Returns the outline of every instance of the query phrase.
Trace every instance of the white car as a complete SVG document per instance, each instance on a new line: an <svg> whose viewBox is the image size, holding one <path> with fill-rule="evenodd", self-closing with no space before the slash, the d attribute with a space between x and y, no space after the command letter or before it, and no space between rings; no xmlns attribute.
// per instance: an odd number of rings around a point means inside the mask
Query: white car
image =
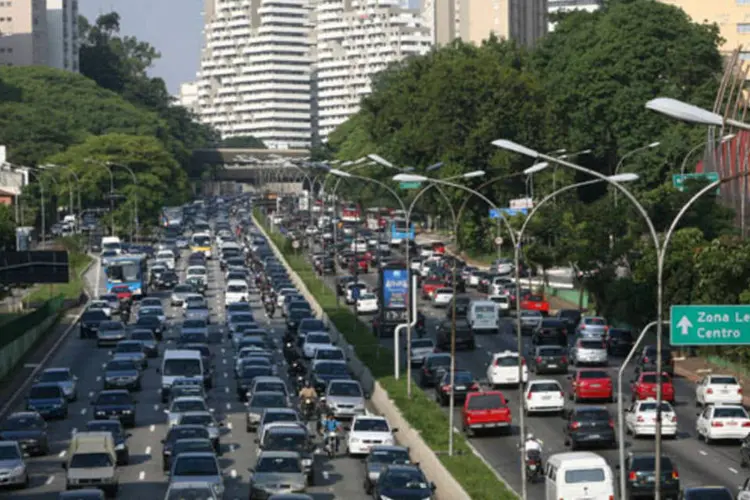
<svg viewBox="0 0 750 500"><path fill-rule="evenodd" d="M447 307L450 303L454 296L453 288L439 288L435 290L432 298L433 306L437 308L438 307Z"/></svg>
<svg viewBox="0 0 750 500"><path fill-rule="evenodd" d="M523 400L526 414L537 412L550 412L559 413L563 411L565 404L564 392L559 382L553 379L538 379L530 382L527 386Z"/></svg>
<svg viewBox="0 0 750 500"><path fill-rule="evenodd" d="M231 280L227 282L225 294L225 307L232 303L243 302L248 302L249 290L247 283L245 281L237 280Z"/></svg>
<svg viewBox="0 0 750 500"><path fill-rule="evenodd" d="M696 385L696 399L697 403L703 406L713 404L723 403L740 405L743 401L742 387L734 376L728 375L707 375Z"/></svg>
<svg viewBox="0 0 750 500"><path fill-rule="evenodd" d="M182 414L189 412L206 412L210 411L204 399L199 396L180 396L173 400L169 409L164 409L165 414L167 414L168 428L178 424Z"/></svg>
<svg viewBox="0 0 750 500"><path fill-rule="evenodd" d="M508 295L508 288L505 286L510 283L513 283L511 279L506 277L497 277L493 279L491 286L491 291L490 295L501 295L505 296Z"/></svg>
<svg viewBox="0 0 750 500"><path fill-rule="evenodd" d="M650 398L645 400L635 401L625 413L625 424L626 432L631 434L635 437L644 436L655 436L656 430L656 416L657 404L656 399ZM677 416L672 406L664 400L661 407L662 415L662 435L675 437L677 433Z"/></svg>
<svg viewBox="0 0 750 500"><path fill-rule="evenodd" d="M277 295L277 299L276 308L282 308L284 304L285 298L288 295L295 295L299 293L296 288L282 288Z"/></svg>
<svg viewBox="0 0 750 500"><path fill-rule="evenodd" d="M347 447L348 454L351 456L367 454L371 451L372 447L382 445L391 446L395 444L395 440L393 434L399 429L391 429L390 425L384 417L372 415L354 416L351 425L351 429L348 434Z"/></svg>
<svg viewBox="0 0 750 500"><path fill-rule="evenodd" d="M367 292L367 284L360 282L355 283L351 283L347 285L345 299L348 304L354 304L355 301L354 296L355 296L354 291L355 288L359 288L359 294L361 295Z"/></svg>
<svg viewBox="0 0 750 500"><path fill-rule="evenodd" d="M740 405L732 405L718 404L708 406L699 415L696 422L696 432L699 438L702 437L708 445L712 440L723 439L742 440L750 434L750 419L746 410Z"/></svg>
<svg viewBox="0 0 750 500"><path fill-rule="evenodd" d="M312 236L317 234L318 233L318 229L317 227L310 225L312 226L308 226L305 230L305 232L308 236Z"/></svg>
<svg viewBox="0 0 750 500"><path fill-rule="evenodd" d="M492 301L498 305L498 309L504 314L502 315L507 315L510 311L510 298L508 295L500 294L494 294L489 296L488 295L488 300Z"/></svg>
<svg viewBox="0 0 750 500"><path fill-rule="evenodd" d="M410 352L412 365L422 365L426 356L435 352L436 352L436 346L433 340L428 338L419 338L415 339L412 339Z"/></svg>
<svg viewBox="0 0 750 500"><path fill-rule="evenodd" d="M175 266L175 257L174 253L170 250L161 250L156 253L155 258L155 263L159 263L165 265L169 270L174 270Z"/></svg>
<svg viewBox="0 0 750 500"><path fill-rule="evenodd" d="M362 253L367 252L368 248L367 241L363 238L358 238L350 243L350 248L352 252L358 253Z"/></svg>
<svg viewBox="0 0 750 500"><path fill-rule="evenodd" d="M88 310L101 310L106 316L111 318L112 313L112 309L109 303L105 301L101 300L94 300L89 303Z"/></svg>
<svg viewBox="0 0 750 500"><path fill-rule="evenodd" d="M181 303L181 307L184 313L187 309L189 303L194 303L200 301L206 301L205 297L199 294L195 293L190 293L184 297Z"/></svg>
<svg viewBox="0 0 750 500"><path fill-rule="evenodd" d="M490 384L494 387L505 385L519 385L519 370L518 365L519 361L519 357L518 353L507 350L505 351L493 354L492 358L486 372L486 377ZM528 380L528 368L524 359L522 362L522 380L525 384Z"/></svg>
<svg viewBox="0 0 750 500"><path fill-rule="evenodd" d="M305 336L302 348L304 357L311 360L314 356L316 351L319 347L327 347L333 345L330 336L325 332L308 332Z"/></svg>
<svg viewBox="0 0 750 500"><path fill-rule="evenodd" d="M357 302L357 309L359 313L374 313L378 312L378 301L377 296L373 293L361 293L359 298Z"/></svg>

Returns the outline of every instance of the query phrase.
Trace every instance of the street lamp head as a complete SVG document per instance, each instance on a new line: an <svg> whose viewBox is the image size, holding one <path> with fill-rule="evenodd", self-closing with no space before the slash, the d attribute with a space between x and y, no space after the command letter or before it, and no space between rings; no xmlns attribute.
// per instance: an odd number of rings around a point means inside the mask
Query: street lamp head
<svg viewBox="0 0 750 500"><path fill-rule="evenodd" d="M472 171L464 174L460 177L467 179L481 177L485 175L485 171L481 170L475 170L477 171Z"/></svg>
<svg viewBox="0 0 750 500"><path fill-rule="evenodd" d="M638 174L632 173L623 173L607 177L607 180L620 183L631 182L638 180L639 178Z"/></svg>
<svg viewBox="0 0 750 500"><path fill-rule="evenodd" d="M416 174L401 173L396 175L391 179L397 182L422 182L430 180L428 177Z"/></svg>
<svg viewBox="0 0 750 500"><path fill-rule="evenodd" d="M364 163L364 162L369 160L369 158L367 157L362 157L360 158L353 163L357 164L361 164Z"/></svg>
<svg viewBox="0 0 750 500"><path fill-rule="evenodd" d="M436 170L442 167L445 164L442 162L438 162L436 163L431 165L427 167L426 167L425 171L429 172L432 171Z"/></svg>
<svg viewBox="0 0 750 500"><path fill-rule="evenodd" d="M567 153L567 149L563 148L556 150L551 152L550 154L555 155L557 155Z"/></svg>
<svg viewBox="0 0 750 500"><path fill-rule="evenodd" d="M532 149L516 143L512 141L504 139L499 139L492 142L492 146L493 145L499 148L503 149L534 158L538 158L540 155L540 153Z"/></svg>
<svg viewBox="0 0 750 500"><path fill-rule="evenodd" d="M548 168L549 164L548 162L540 162L542 163L537 163L526 169L522 172L526 175L531 175L539 172L547 168Z"/></svg>
<svg viewBox="0 0 750 500"><path fill-rule="evenodd" d="M655 148L660 146L661 144L659 140L648 145L648 148Z"/></svg>
<svg viewBox="0 0 750 500"><path fill-rule="evenodd" d="M393 168L395 166L394 165L380 156L376 154L368 154L367 157L371 160L381 165L389 168Z"/></svg>
<svg viewBox="0 0 750 500"><path fill-rule="evenodd" d="M343 167L351 166L354 163L351 161L346 161L340 165Z"/></svg>
<svg viewBox="0 0 750 500"><path fill-rule="evenodd" d="M347 178L351 178L353 176L349 173L341 170L331 168L328 172L339 177Z"/></svg>
<svg viewBox="0 0 750 500"><path fill-rule="evenodd" d="M676 119L692 123L714 126L719 126L723 125L724 121L721 115L687 103L671 98L656 98L646 102L646 108L663 114Z"/></svg>

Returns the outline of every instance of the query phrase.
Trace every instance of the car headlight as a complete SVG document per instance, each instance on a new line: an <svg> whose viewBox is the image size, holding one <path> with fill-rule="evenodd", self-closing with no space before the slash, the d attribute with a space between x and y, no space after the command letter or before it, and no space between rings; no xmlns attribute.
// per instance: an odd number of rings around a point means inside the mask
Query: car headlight
<svg viewBox="0 0 750 500"><path fill-rule="evenodd" d="M349 441L352 443L359 443L360 441L360 439L356 437L350 437Z"/></svg>
<svg viewBox="0 0 750 500"><path fill-rule="evenodd" d="M22 475L25 471L25 466L23 465L21 465L16 467L11 471L11 475L14 476Z"/></svg>
<svg viewBox="0 0 750 500"><path fill-rule="evenodd" d="M132 413L132 410L126 409L122 411L123 414L127 414L128 415Z"/></svg>

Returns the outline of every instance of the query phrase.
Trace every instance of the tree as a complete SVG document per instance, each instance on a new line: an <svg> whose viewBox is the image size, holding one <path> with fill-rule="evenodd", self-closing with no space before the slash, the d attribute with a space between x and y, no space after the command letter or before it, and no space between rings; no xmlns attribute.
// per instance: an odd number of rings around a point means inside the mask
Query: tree
<svg viewBox="0 0 750 500"><path fill-rule="evenodd" d="M238 148L261 149L267 149L263 141L253 136L237 136L223 139L218 143L217 147L224 148Z"/></svg>
<svg viewBox="0 0 750 500"><path fill-rule="evenodd" d="M8 205L0 204L0 249L8 251L12 251L15 250L16 244L16 227L13 208Z"/></svg>

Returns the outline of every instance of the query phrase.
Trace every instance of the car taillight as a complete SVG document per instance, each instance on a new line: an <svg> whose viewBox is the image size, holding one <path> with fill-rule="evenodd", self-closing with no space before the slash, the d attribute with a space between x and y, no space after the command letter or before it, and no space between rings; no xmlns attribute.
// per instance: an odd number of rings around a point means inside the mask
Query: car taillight
<svg viewBox="0 0 750 500"><path fill-rule="evenodd" d="M671 418L671 422L675 423L677 422L677 418L676 416L672 416Z"/></svg>
<svg viewBox="0 0 750 500"><path fill-rule="evenodd" d="M712 427L722 427L724 426L722 422L714 421L711 424Z"/></svg>
<svg viewBox="0 0 750 500"><path fill-rule="evenodd" d="M630 481L635 481L637 477L636 472L630 472L628 477Z"/></svg>
<svg viewBox="0 0 750 500"><path fill-rule="evenodd" d="M743 423L742 427L750 427L750 422L746 422L744 423Z"/></svg>
<svg viewBox="0 0 750 500"><path fill-rule="evenodd" d="M565 356L563 356L561 360L562 363L567 364L568 362L567 357Z"/></svg>
<svg viewBox="0 0 750 500"><path fill-rule="evenodd" d="M649 363L649 358L647 357L645 357L643 361L645 363Z"/></svg>
<svg viewBox="0 0 750 500"><path fill-rule="evenodd" d="M477 383L473 383L470 390L477 391L480 389L478 384Z"/></svg>
<svg viewBox="0 0 750 500"><path fill-rule="evenodd" d="M541 363L542 361L542 359L539 355L536 359L537 364L538 363Z"/></svg>
<svg viewBox="0 0 750 500"><path fill-rule="evenodd" d="M645 421L643 417L642 416L638 416L637 419L638 422L643 422Z"/></svg>
<svg viewBox="0 0 750 500"><path fill-rule="evenodd" d="M740 388L738 388L737 392L738 394L742 394L742 389Z"/></svg>
<svg viewBox="0 0 750 500"><path fill-rule="evenodd" d="M533 393L529 392L527 398L529 400L533 399L532 398L532 394Z"/></svg>
<svg viewBox="0 0 750 500"><path fill-rule="evenodd" d="M577 430L579 427L580 429L581 424L578 422L572 422L570 426L572 428L570 429Z"/></svg>
<svg viewBox="0 0 750 500"><path fill-rule="evenodd" d="M614 428L614 424L615 425L613 420L611 418L608 423L611 428Z"/></svg>
<svg viewBox="0 0 750 500"><path fill-rule="evenodd" d="M713 392L714 391L710 388L708 388L707 390L706 388L706 393L708 394L712 394Z"/></svg>
<svg viewBox="0 0 750 500"><path fill-rule="evenodd" d="M451 388L450 385L445 385L447 386L443 386L442 389L443 392L449 392Z"/></svg>
<svg viewBox="0 0 750 500"><path fill-rule="evenodd" d="M673 470L672 474L672 478L674 479L678 479L679 477L678 471L677 470Z"/></svg>
<svg viewBox="0 0 750 500"><path fill-rule="evenodd" d="M525 366L526 364L526 360L524 359L521 360L522 366Z"/></svg>

